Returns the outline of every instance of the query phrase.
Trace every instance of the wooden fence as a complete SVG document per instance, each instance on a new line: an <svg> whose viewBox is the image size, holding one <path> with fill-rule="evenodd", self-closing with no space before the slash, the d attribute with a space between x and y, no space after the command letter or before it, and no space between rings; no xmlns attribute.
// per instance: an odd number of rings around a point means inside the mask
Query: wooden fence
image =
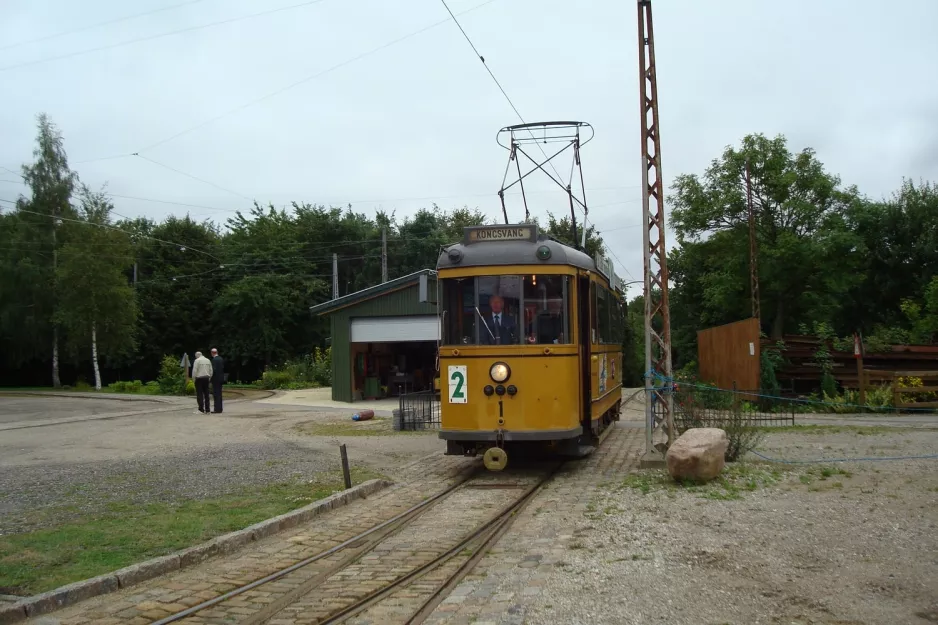
<svg viewBox="0 0 938 625"><path fill-rule="evenodd" d="M909 401L910 396L938 393L938 371L887 371L868 369L861 369L857 376L860 404L866 404L866 393L871 384L890 384L893 398L893 405L896 411L915 409L929 409L938 408L938 401ZM900 386L899 378L917 378L922 380L922 386Z"/></svg>
<svg viewBox="0 0 938 625"><path fill-rule="evenodd" d="M748 390L759 389L761 373L760 362L761 351L760 340L760 328L758 319L750 319L698 331L698 365L700 379L713 384L722 389L731 389L735 383L740 388Z"/></svg>
<svg viewBox="0 0 938 625"><path fill-rule="evenodd" d="M893 403L898 413L903 409L915 409L938 408L938 401L904 401L910 395L918 395L938 392L938 372L923 372L907 371L905 372L894 372L892 388L893 392ZM898 377L907 377L919 378L923 381L923 386L899 386Z"/></svg>

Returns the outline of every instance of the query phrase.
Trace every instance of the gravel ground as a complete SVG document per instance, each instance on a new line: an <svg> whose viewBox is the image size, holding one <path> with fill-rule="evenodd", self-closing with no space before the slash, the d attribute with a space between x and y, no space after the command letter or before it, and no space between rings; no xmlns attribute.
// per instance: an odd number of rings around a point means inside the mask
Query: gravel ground
<svg viewBox="0 0 938 625"><path fill-rule="evenodd" d="M250 402L231 402L222 416L193 415L191 407L172 412L163 411L108 420L90 420L0 432L0 535L56 526L82 515L93 514L118 501L139 504L209 498L251 488L290 481L295 478L310 479L321 473L340 471L338 444L347 443L351 465L392 476L399 467L444 448L436 436L311 436L300 433L303 424L335 421L347 415L291 407L265 406ZM48 407L60 412L60 398L16 398L18 412L40 417ZM100 405L97 412L107 411L108 404Z"/></svg>
<svg viewBox="0 0 938 625"><path fill-rule="evenodd" d="M799 466L781 470L761 464L749 464L735 494L715 485L690 490L669 485L657 472L643 472L597 487L586 512L535 516L528 521L569 528L565 552L545 581L544 592L524 600L524 623L647 623L833 625L937 623L938 615L938 460L919 460ZM938 431L868 432L847 430L771 435L764 444L765 454L786 459L827 457L935 454L938 450ZM511 589L510 579L500 585Z"/></svg>
<svg viewBox="0 0 938 625"><path fill-rule="evenodd" d="M0 503L1 532L6 534L55 525L76 517L104 509L108 504L116 501L139 504L209 498L240 491L247 487L286 482L299 478L309 479L319 472L337 470L339 466L336 459L286 443L269 442L252 444L236 444L179 454L153 455L140 459L21 467L0 473L0 491L5 495Z"/></svg>

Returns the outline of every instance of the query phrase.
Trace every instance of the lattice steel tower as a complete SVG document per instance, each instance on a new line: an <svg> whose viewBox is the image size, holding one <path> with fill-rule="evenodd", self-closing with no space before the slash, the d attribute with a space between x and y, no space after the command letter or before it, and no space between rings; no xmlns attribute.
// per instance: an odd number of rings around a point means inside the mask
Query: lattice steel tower
<svg viewBox="0 0 938 625"><path fill-rule="evenodd" d="M668 275L665 240L665 214L661 165L658 107L651 0L637 0L639 47L639 65L643 189L642 206L644 223L643 232L645 327L645 390L646 412L646 450L642 460L642 466L661 465L665 457L655 445L656 434L664 433L669 447L675 436L673 414L671 344L668 289Z"/></svg>

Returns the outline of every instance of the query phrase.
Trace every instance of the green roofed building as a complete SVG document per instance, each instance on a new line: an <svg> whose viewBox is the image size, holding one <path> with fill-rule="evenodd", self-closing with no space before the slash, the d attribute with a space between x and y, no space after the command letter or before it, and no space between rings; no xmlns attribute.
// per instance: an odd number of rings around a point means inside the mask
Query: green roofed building
<svg viewBox="0 0 938 625"><path fill-rule="evenodd" d="M311 307L312 314L329 317L331 325L332 375L332 399L345 402L396 395L401 393L431 389L436 375L436 357L440 331L436 302L436 271L426 269Z"/></svg>

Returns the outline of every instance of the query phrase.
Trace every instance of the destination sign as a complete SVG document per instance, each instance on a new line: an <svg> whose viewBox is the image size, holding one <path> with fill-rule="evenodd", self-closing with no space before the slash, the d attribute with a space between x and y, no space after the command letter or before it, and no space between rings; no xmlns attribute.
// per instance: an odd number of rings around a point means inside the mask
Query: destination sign
<svg viewBox="0 0 938 625"><path fill-rule="evenodd" d="M612 262L610 258L604 257L600 254L596 253L594 260L597 270L609 279L611 280L615 276Z"/></svg>
<svg viewBox="0 0 938 625"><path fill-rule="evenodd" d="M522 241L536 242L537 233L536 227L529 225L519 225L517 226L508 225L504 226L487 226L469 227L464 230L466 244L487 242Z"/></svg>
<svg viewBox="0 0 938 625"><path fill-rule="evenodd" d="M597 270L608 279L612 288L623 291L625 286L623 280L615 274L613 262L610 257L603 257L601 254L597 253L594 258Z"/></svg>

